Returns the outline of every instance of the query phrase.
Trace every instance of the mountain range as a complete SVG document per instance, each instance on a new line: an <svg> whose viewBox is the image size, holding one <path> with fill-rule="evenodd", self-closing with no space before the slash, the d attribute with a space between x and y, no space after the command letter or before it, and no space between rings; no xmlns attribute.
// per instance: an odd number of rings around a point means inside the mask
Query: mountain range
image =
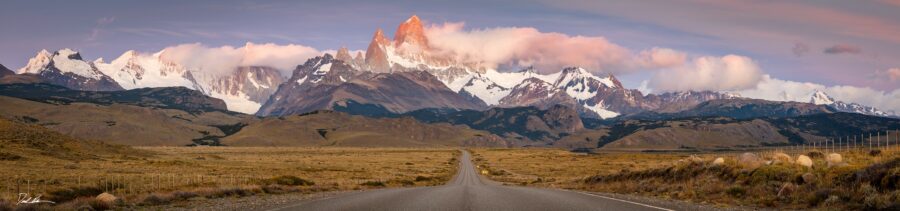
<svg viewBox="0 0 900 211"><path fill-rule="evenodd" d="M45 50L38 52L36 56L30 59L27 65L19 69L18 73L24 75L36 75L44 82L63 86L71 89L93 91L110 91L130 89L161 87L185 87L190 89L197 90L206 95L224 100L229 110L247 113L254 113L268 98L284 80L280 73L272 67L239 67L233 70L226 70L227 74L222 74L217 71L198 69L190 69L178 64L168 62L161 58L162 52L151 54L144 54L133 51L128 51L109 63L104 62L101 58L90 62L83 60L79 52L68 49L63 49L51 53Z"/></svg>
<svg viewBox="0 0 900 211"><path fill-rule="evenodd" d="M21 124L35 125L83 140L96 140L106 143L143 146L225 145L230 146L384 146L407 147L442 146L477 146L500 147L526 146L576 148L600 148L616 150L664 150L725 149L819 142L829 137L864 134L900 128L900 119L841 112L825 105L777 102L743 98L711 100L685 110L673 113L643 113L604 120L582 117L574 107L557 105L544 109L533 107L495 107L482 110L445 108L426 108L399 113L377 103L361 103L351 99L336 102L331 109L304 113L262 117L224 110L225 102L208 96L199 91L181 87L146 88L115 91L82 91L45 83L0 84L0 118Z"/></svg>
<svg viewBox="0 0 900 211"><path fill-rule="evenodd" d="M380 105L395 114L430 108L446 108L460 110L483 110L494 108L533 107L546 110L561 104L572 108L582 117L599 119L647 117L654 115L668 117L679 116L704 115L685 112L698 106L715 106L711 102L770 104L769 101L748 101L736 94L705 91L693 91L646 94L634 89L628 89L613 75L598 76L583 68L571 66L545 75L530 67L515 71L501 71L454 59L453 55L434 52L419 18L414 15L398 26L393 38L387 38L381 29L376 30L365 53L350 54L346 48L340 48L334 56L327 54L299 62L289 76L283 76L277 68L263 66L242 66L226 70L191 68L163 58L165 50L151 54L129 51L109 62L102 60L84 61L80 53L70 49L63 49L53 52L42 50L14 75L0 69L0 83L29 83L40 82L58 85L75 90L96 91L111 91L161 87L184 87L214 98L223 100L228 110L262 116L277 116L299 114L320 110L330 110L349 102ZM829 106L830 111L849 112L880 116L890 116L885 112L858 104L836 101L823 92L811 93L811 104ZM787 106L792 109L800 104ZM739 109L731 112L744 112Z"/></svg>
<svg viewBox="0 0 900 211"><path fill-rule="evenodd" d="M726 149L818 142L833 137L900 129L900 119L875 108L836 100L823 91L812 92L806 102L752 99L729 93L706 91L690 91L646 94L636 89L628 89L613 75L597 75L584 68L569 67L554 71L524 67L514 71L501 71L454 59L454 55L434 51L417 16L413 16L398 26L393 38L387 38L381 29L376 30L366 51L353 54L345 48L301 61L290 71L267 66L239 66L229 69L197 68L167 60L166 49L152 54L129 51L109 62L100 59L85 61L80 53L68 48L52 52L43 49L23 67L14 71L0 64L0 123L41 127L77 139L124 145L149 146L381 146L403 147L450 146L600 148L616 150L661 150Z"/></svg>

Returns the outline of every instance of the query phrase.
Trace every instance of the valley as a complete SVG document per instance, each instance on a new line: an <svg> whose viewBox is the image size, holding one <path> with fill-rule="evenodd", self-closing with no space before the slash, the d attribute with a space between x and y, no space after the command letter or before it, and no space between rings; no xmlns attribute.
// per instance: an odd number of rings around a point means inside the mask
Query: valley
<svg viewBox="0 0 900 211"><path fill-rule="evenodd" d="M897 0L864 2L818 1L658 1L455 1L451 2L311 1L133 1L99 2L31 0L5 2L1 8L0 71L0 211L53 210L677 210L900 210L900 59L900 19Z"/></svg>

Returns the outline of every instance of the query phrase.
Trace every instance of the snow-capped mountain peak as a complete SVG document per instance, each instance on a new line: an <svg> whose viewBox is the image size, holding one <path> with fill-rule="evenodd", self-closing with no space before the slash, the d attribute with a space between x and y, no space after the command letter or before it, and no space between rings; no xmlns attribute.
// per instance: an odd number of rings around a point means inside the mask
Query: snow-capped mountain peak
<svg viewBox="0 0 900 211"><path fill-rule="evenodd" d="M509 88L501 86L497 84L491 80L479 74L479 75L473 77L463 86L461 91L465 91L474 96L480 99L489 105L497 105L501 99L509 94L510 90Z"/></svg>
<svg viewBox="0 0 900 211"><path fill-rule="evenodd" d="M17 73L24 74L32 74L37 75L42 78L45 82L59 85L74 89L99 91L122 90L121 86L97 69L93 63L89 62L83 61L81 55L76 51L66 48L51 53L46 50L42 50L37 53L35 57L31 58L26 66L19 69Z"/></svg>
<svg viewBox="0 0 900 211"><path fill-rule="evenodd" d="M103 76L103 74L99 72L89 63L82 60L82 58L78 52L71 49L66 48L57 51L51 54L46 50L39 51L36 56L30 59L28 64L19 70L19 73L26 73L39 74L45 71L53 71L57 70L61 73L71 73L82 77L100 80Z"/></svg>
<svg viewBox="0 0 900 211"><path fill-rule="evenodd" d="M819 90L815 90L811 97L809 102L813 104L820 105L826 105L838 111L852 113L857 113L876 116L882 116L887 117L892 116L886 112L880 110L876 108L855 103L845 103L845 102L836 100L823 91Z"/></svg>
<svg viewBox="0 0 900 211"><path fill-rule="evenodd" d="M620 88L621 85L614 82L611 76L604 78L598 77L584 69L579 67L571 67L563 69L560 77L555 81L554 85L563 90L571 96L579 100L585 100L594 97L602 86L606 88Z"/></svg>
<svg viewBox="0 0 900 211"><path fill-rule="evenodd" d="M53 55L45 49L40 50L34 57L30 59L26 66L21 68L16 72L20 74L27 73L37 74L48 65Z"/></svg>
<svg viewBox="0 0 900 211"><path fill-rule="evenodd" d="M815 91L812 95L810 102L811 103L818 105L827 105L834 104L835 100L824 92L819 90L815 90Z"/></svg>

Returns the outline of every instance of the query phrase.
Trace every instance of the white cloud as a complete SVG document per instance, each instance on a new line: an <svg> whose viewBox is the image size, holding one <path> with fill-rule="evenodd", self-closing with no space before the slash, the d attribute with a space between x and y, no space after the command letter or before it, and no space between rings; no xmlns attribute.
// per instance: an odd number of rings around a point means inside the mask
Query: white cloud
<svg viewBox="0 0 900 211"><path fill-rule="evenodd" d="M241 47L226 46L216 47L209 47L196 42L191 44L184 44L168 47L163 50L160 57L165 61L179 64L188 68L215 73L228 74L237 67L242 66L270 66L282 71L283 75L290 76L291 71L299 64L303 63L308 59L323 54L318 50L307 46L291 44L287 45L279 45L270 43L262 44L246 43L246 45Z"/></svg>
<svg viewBox="0 0 900 211"><path fill-rule="evenodd" d="M686 61L687 56L685 53L675 50L667 48L661 48L655 47L649 50L645 50L639 53L637 62L640 64L639 66L651 68L658 68L675 67L683 65Z"/></svg>
<svg viewBox="0 0 900 211"><path fill-rule="evenodd" d="M683 63L684 54L671 49L655 48L642 52L638 55L633 54L630 50L610 42L606 38L597 36L571 36L566 34L541 32L534 28L526 27L509 27L482 29L463 31L464 23L445 23L441 25L432 25L425 30L431 47L431 53L454 57L459 61L478 64L486 68L496 68L501 65L526 66L533 66L542 71L555 71L568 66L579 66L596 72L613 73L621 73L641 69L667 67Z"/></svg>
<svg viewBox="0 0 900 211"><path fill-rule="evenodd" d="M799 82L776 79L768 75L764 75L762 80L753 88L737 92L744 97L755 98L777 101L786 101L809 102L812 93L818 90L824 91L829 95L837 100L847 102L857 103L868 106L872 106L890 113L895 113L900 112L900 89L889 91L881 91L866 87L846 86L827 86L820 84L805 82Z"/></svg>
<svg viewBox="0 0 900 211"><path fill-rule="evenodd" d="M880 79L892 82L899 81L900 81L900 68L888 68L890 69L876 71L874 75L876 79Z"/></svg>
<svg viewBox="0 0 900 211"><path fill-rule="evenodd" d="M727 55L722 57L706 56L696 58L690 63L679 66L669 69L658 71L651 79L649 83L649 87L657 91L687 91L691 90L698 91L708 90L713 91L726 91L741 90L751 88L757 85L762 78L762 72L757 64L751 59L747 57L735 55Z"/></svg>

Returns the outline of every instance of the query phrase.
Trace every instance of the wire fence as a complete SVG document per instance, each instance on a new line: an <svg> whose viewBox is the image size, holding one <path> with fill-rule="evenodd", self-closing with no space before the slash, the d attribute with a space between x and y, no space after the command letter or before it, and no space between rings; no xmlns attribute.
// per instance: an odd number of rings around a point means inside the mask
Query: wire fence
<svg viewBox="0 0 900 211"><path fill-rule="evenodd" d="M188 188L211 187L240 187L253 184L262 179L244 175L219 175L215 176L196 174L157 173L157 174L113 175L89 176L17 176L0 181L0 199L8 201L18 201L23 194L29 197L48 196L51 192L65 189L72 190L84 190L104 192L119 196L138 195L148 193L172 191Z"/></svg>
<svg viewBox="0 0 900 211"><path fill-rule="evenodd" d="M701 154L716 154L723 157L736 157L744 153L749 152L757 153L762 157L770 157L778 153L783 153L792 156L796 156L810 152L815 151L825 154L836 153L868 153L874 155L889 155L900 152L900 130L891 130L889 131L884 131L845 136L825 137L803 143L796 143L785 145L744 148L715 151Z"/></svg>

